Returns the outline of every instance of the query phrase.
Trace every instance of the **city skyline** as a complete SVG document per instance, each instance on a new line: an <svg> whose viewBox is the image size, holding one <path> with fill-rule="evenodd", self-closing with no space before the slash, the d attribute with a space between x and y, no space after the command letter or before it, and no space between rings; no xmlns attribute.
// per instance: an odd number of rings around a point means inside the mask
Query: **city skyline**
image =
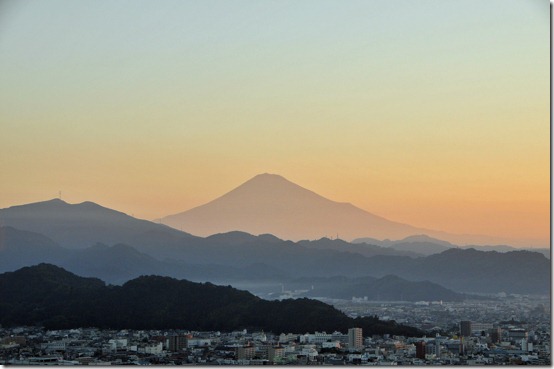
<svg viewBox="0 0 554 369"><path fill-rule="evenodd" d="M220 2L127 2L9 1L2 4L0 43L0 110L3 117L0 156L3 180L0 184L0 208L55 198L61 190L63 199L71 203L91 201L146 219L154 219L184 211L211 201L264 171L278 174L331 200L351 203L367 211L396 221L444 232L538 239L549 245L550 220L549 119L549 3L541 1L396 1Z"/></svg>

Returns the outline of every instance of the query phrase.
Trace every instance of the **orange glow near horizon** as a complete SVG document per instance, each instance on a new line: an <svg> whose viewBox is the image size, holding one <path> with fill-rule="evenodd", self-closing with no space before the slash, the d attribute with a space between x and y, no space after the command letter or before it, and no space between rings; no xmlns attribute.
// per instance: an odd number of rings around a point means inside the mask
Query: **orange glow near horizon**
<svg viewBox="0 0 554 369"><path fill-rule="evenodd" d="M61 189L63 199L71 203L90 201L149 220L181 212L211 201L258 174L272 172L332 200L351 203L374 214L419 227L461 234L479 234L537 241L534 246L550 245L550 163L549 6L538 1L451 1L407 2L402 0L362 2L352 1L291 2L207 1L145 3L122 12L107 3L77 3L61 1L53 5L30 1L28 6L6 5L0 40L0 169L0 208L55 198Z"/></svg>

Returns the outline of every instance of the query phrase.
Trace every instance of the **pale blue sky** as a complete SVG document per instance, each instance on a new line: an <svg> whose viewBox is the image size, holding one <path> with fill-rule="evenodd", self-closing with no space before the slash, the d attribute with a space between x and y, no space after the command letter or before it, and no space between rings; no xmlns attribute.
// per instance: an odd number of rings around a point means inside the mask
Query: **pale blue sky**
<svg viewBox="0 0 554 369"><path fill-rule="evenodd" d="M323 0L269 1L213 0L176 1L7 0L0 4L0 167L9 179L0 183L0 207L47 198L64 188L70 201L93 200L149 219L175 213L205 202L261 172L275 172L337 201L347 201L384 216L418 226L454 232L496 234L509 228L513 235L519 218L529 219L520 236L539 238L548 233L549 175L549 2L544 0ZM156 190L161 194L145 203L144 194Z"/></svg>

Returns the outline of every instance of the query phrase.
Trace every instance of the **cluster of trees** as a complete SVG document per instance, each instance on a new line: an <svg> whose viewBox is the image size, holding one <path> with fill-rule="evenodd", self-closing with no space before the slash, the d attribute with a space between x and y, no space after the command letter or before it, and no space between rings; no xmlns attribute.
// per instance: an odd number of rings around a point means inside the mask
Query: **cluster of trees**
<svg viewBox="0 0 554 369"><path fill-rule="evenodd" d="M210 283L197 283L160 276L142 276L119 286L107 285L97 278L82 278L50 264L41 264L36 266L23 268L17 271L0 275L0 323L5 326L26 325L42 325L49 329L57 329L93 326L108 329L164 329L177 328L195 330L213 330L230 331L238 329L260 329L276 332L344 331L352 327L362 327L366 334L391 334L417 336L424 334L418 329L380 320L375 317L351 319L331 306L318 301L307 299L276 301L263 300L247 292L237 290L229 286L217 286Z"/></svg>

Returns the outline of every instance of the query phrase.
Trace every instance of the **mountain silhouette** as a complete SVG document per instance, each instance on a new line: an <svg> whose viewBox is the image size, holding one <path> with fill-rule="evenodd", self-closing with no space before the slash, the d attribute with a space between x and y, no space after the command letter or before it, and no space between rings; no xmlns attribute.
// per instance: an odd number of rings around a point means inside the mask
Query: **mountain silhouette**
<svg viewBox="0 0 554 369"><path fill-rule="evenodd" d="M471 248L482 251L488 251L507 252L520 250L524 250L532 252L537 252L543 254L546 258L550 258L550 248L521 248L505 245L471 245L459 246L446 241L430 237L426 235L413 235L400 240L380 240L373 238L366 237L352 240L352 244L364 244L368 246L378 246L394 250L400 252L404 251L426 256L440 253L452 248L469 249Z"/></svg>
<svg viewBox="0 0 554 369"><path fill-rule="evenodd" d="M366 211L351 204L332 201L289 181L283 177L275 174L264 173L256 176L215 200L189 210L162 218L160 222L174 228L181 229L198 236L204 236L233 231L240 231L256 234L270 233L280 238L294 241L337 236L346 240L368 237L380 239L401 239L409 236L423 234L463 245L469 243L476 244L500 242L500 238L476 235L456 235L434 230L417 228L410 225L392 221Z"/></svg>
<svg viewBox="0 0 554 369"><path fill-rule="evenodd" d="M375 237L389 237L406 236L419 233L417 229L408 225L394 222L367 212L350 204L332 201L293 183L281 176L273 174L262 174L256 176L228 193L208 203L185 212L163 218L161 223L177 228L181 228L193 234L202 236L238 230L254 234L270 233L280 238L293 240L312 239L319 239L325 236L334 236L338 233L342 237L349 239L371 235Z"/></svg>
<svg viewBox="0 0 554 369"><path fill-rule="evenodd" d="M9 226L21 230L39 233L53 240L60 246L73 249L80 249L88 247L99 242L110 245L118 243L126 243L145 247L140 250L154 249L160 244L166 246L180 243L184 239L193 239L193 236L166 226L148 221L135 218L118 211L110 209L89 201L77 204L69 204L57 198L52 200L10 207L0 210L0 226Z"/></svg>
<svg viewBox="0 0 554 369"><path fill-rule="evenodd" d="M374 278L369 276L354 278L340 277L340 276L312 278L300 278L287 283L287 288L297 290L305 290L305 296L310 297L322 297L351 300L354 297L364 297L369 300L408 301L435 301L439 300L450 301L460 301L465 300L466 296L443 287L438 284L427 281L410 281L394 275L386 275L380 278Z"/></svg>
<svg viewBox="0 0 554 369"><path fill-rule="evenodd" d="M0 272L15 270L22 267L44 262L55 263L66 258L69 250L63 248L49 238L41 234L16 229L12 227L0 227Z"/></svg>
<svg viewBox="0 0 554 369"><path fill-rule="evenodd" d="M393 241L389 240L385 240L381 241L373 238L360 238L352 241L353 244L361 244L376 245L400 251L410 251L424 256L440 253L451 248L456 248L457 246L445 241L430 237L426 235L413 235L400 240Z"/></svg>

